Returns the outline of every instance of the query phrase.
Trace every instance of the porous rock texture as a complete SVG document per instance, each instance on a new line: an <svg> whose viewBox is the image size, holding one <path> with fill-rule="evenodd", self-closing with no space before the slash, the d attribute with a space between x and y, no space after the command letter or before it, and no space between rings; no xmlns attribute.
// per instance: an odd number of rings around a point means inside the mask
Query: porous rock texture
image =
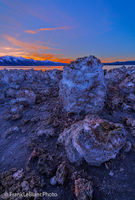
<svg viewBox="0 0 135 200"><path fill-rule="evenodd" d="M97 116L87 116L85 119L74 124L69 128L67 128L59 137L57 142L64 143L66 152L69 160L71 161L69 162L74 162L78 163L84 158L88 164L96 166L100 166L103 163L111 159L114 159L121 148L124 146L125 142L125 138L126 134L123 125L117 123L113 123L106 120L102 119Z"/></svg>
<svg viewBox="0 0 135 200"><path fill-rule="evenodd" d="M135 86L134 77L135 71L135 67L123 67L116 69L104 70L105 78L107 85L107 97L105 101L105 105L101 113L97 114L101 117L91 115L84 120L83 112L79 115L75 115L71 113L64 112L59 101L59 83L62 77L62 71L58 70L39 71L33 70L0 70L0 164L0 200L8 199L2 195L9 193L17 193L30 192L37 193L44 192L49 195L55 194L55 196L46 196L41 199L46 200L46 199L79 200L85 200L92 199L97 200L101 199L112 200L131 200L135 199L135 177L134 179L135 171L135 100L134 102ZM83 161L80 166L76 165L83 159L88 160L90 159L88 152L93 155L92 159L101 157L99 161L106 161L105 158L111 158L116 155L119 149L123 146L115 159L110 160L99 167L95 167ZM64 146L57 143L59 135L63 142L69 155L67 159ZM24 200L26 197L13 197L12 200ZM75 157L76 163L73 163L68 160ZM61 133L67 128L65 136ZM31 197L32 200L37 199L37 197ZM124 125L126 132L126 140L125 137ZM71 135L68 135L68 130ZM94 157L94 152L97 152Z"/></svg>
<svg viewBox="0 0 135 200"><path fill-rule="evenodd" d="M105 74L105 78L107 85L107 96L105 104L106 106L110 111L117 110L124 112L131 112L135 111L135 69L134 67L130 67L126 68L124 65L123 67L112 69L106 72Z"/></svg>
<svg viewBox="0 0 135 200"><path fill-rule="evenodd" d="M86 199L92 200L93 198L93 190L91 181L89 181L83 178L77 178L79 179L75 180L75 194L78 200L88 200Z"/></svg>
<svg viewBox="0 0 135 200"><path fill-rule="evenodd" d="M77 114L82 113L86 114L88 113L92 113L92 114L100 112L102 110L104 103L106 91L106 85L102 68L102 64L101 64L100 60L93 56L88 56L90 57L79 58L75 61L71 62L71 64L64 67L63 76L63 77L60 83L60 88L59 93L61 101L63 105L64 110L66 110L66 112L77 113Z"/></svg>
<svg viewBox="0 0 135 200"><path fill-rule="evenodd" d="M62 71L56 69L44 72L40 71L30 70L8 70L0 70L0 123L1 127L0 136L0 172L3 168L14 167L19 167L26 162L29 152L29 147L31 144L31 138L38 138L45 137L47 138L55 136L55 128L53 125L54 121L58 121L54 116L54 111L56 116L57 99L59 94L59 82L62 77Z"/></svg>

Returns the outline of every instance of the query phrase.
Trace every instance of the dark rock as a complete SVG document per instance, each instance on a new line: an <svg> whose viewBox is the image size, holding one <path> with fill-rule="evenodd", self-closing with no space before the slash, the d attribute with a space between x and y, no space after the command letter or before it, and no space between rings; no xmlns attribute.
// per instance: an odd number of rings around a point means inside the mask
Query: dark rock
<svg viewBox="0 0 135 200"><path fill-rule="evenodd" d="M119 67L121 68L112 69L106 72L105 77L106 83L107 81L107 96L105 105L107 106L108 110L118 110L124 112L129 112L134 111L135 99L134 91L135 85L134 76L135 78L135 71L134 67L128 67L130 68L123 67Z"/></svg>
<svg viewBox="0 0 135 200"><path fill-rule="evenodd" d="M88 179L81 178L77 178L79 179L75 180L75 194L77 198L77 200L92 200L93 196L93 191L92 182L87 180Z"/></svg>
<svg viewBox="0 0 135 200"><path fill-rule="evenodd" d="M56 169L56 162L55 162L53 157L51 155L47 154L43 154L39 157L38 162L37 169L41 175L42 174L43 174L47 176L47 177L51 177L54 173Z"/></svg>
<svg viewBox="0 0 135 200"><path fill-rule="evenodd" d="M12 127L8 129L5 133L5 138L7 138L13 134L20 133L22 131L18 128L20 127L14 126L16 127Z"/></svg>
<svg viewBox="0 0 135 200"><path fill-rule="evenodd" d="M55 135L55 132L53 128L51 127L46 127L48 128L43 127L39 127L37 131L37 136L43 136L43 135L47 137L51 137Z"/></svg>
<svg viewBox="0 0 135 200"><path fill-rule="evenodd" d="M58 184L63 185L65 182L67 175L68 171L66 165L66 163L65 162L61 163L58 167L58 168L56 172L56 180Z"/></svg>
<svg viewBox="0 0 135 200"><path fill-rule="evenodd" d="M4 172L0 174L1 185L0 190L0 195L1 199L8 199L12 200L16 199L23 200L24 198L23 194L21 197L21 194L18 198L18 196L11 195L13 196L5 196L7 195L16 193L17 194L27 193L29 192L34 193L43 191L43 183L41 178L32 173L27 173L22 169L11 169L10 171ZM32 198L33 200L33 197Z"/></svg>
<svg viewBox="0 0 135 200"><path fill-rule="evenodd" d="M132 147L132 145L130 141L127 141L124 147L124 152L128 153L129 152L131 151Z"/></svg>

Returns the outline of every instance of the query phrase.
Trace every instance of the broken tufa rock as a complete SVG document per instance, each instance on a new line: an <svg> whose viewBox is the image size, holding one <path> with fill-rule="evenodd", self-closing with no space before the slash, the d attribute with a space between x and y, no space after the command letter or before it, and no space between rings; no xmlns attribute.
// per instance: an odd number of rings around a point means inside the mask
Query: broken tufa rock
<svg viewBox="0 0 135 200"><path fill-rule="evenodd" d="M56 172L56 179L58 183L59 184L63 185L66 179L68 171L66 166L66 162L65 164L64 162L60 164Z"/></svg>
<svg viewBox="0 0 135 200"><path fill-rule="evenodd" d="M92 182L87 180L83 178L77 178L79 179L75 180L75 194L78 200L92 200L93 195L93 191Z"/></svg>
<svg viewBox="0 0 135 200"><path fill-rule="evenodd" d="M114 159L119 151L125 144L125 136L126 134L124 128L121 124L109 122L109 121L102 119L97 116L88 116L82 121L80 121L72 125L71 128L65 130L59 137L58 142L63 143L64 143L66 152L69 160L74 163L74 162L79 163L84 158L88 164L96 166L100 166L103 163L111 159Z"/></svg>
<svg viewBox="0 0 135 200"><path fill-rule="evenodd" d="M63 105L64 110L66 110L66 112L77 113L83 113L85 114L90 113L94 114L100 112L103 108L106 91L106 85L104 77L104 73L102 69L102 65L100 61L100 60L93 56L88 56L90 57L79 58L75 61L71 63L71 64L64 67L63 76L63 77L60 83L60 89L59 93L61 101Z"/></svg>

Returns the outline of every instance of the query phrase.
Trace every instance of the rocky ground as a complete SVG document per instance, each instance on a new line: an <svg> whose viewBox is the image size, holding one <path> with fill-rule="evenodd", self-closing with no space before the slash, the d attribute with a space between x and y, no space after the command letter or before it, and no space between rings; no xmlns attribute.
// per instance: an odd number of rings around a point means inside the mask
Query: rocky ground
<svg viewBox="0 0 135 200"><path fill-rule="evenodd" d="M89 101L89 97L94 99L90 102L94 107L93 102L99 102L97 98L104 95L104 103L101 102L102 107L99 105L98 113L91 114L86 112L86 107L84 112L80 110L81 103L78 105L78 97L75 103L75 112L79 105L79 113L68 111L63 106L62 101L64 101L65 106L69 106L61 93L58 88L62 91L64 80L64 75L62 71L56 70L41 72L43 71L25 70L1 70L0 73L0 173L0 191L1 199L13 199L17 200L22 199L42 199L71 200L86 200L90 199L97 200L135 200L135 113L135 67L126 68L126 66L112 70L104 70L104 79L102 83L97 71L92 71L92 77L96 77L95 79L98 86L94 89L95 82L92 83L88 94L86 94L87 86L85 89L86 98L81 100L86 102ZM45 197L8 197L3 194L7 193L32 192L46 192ZM73 89L75 95L74 99L81 93ZM95 63L88 63L89 67L97 64ZM78 60L72 67L77 64L82 61ZM72 97L68 96L68 104ZM74 82L74 88L79 83ZM67 91L73 92L70 90L71 84ZM65 98L67 98L66 90ZM73 105L70 109L74 109ZM75 81L78 81L76 76ZM79 84L84 84L80 81ZM84 90L81 88L83 94ZM101 87L103 83L104 87Z"/></svg>

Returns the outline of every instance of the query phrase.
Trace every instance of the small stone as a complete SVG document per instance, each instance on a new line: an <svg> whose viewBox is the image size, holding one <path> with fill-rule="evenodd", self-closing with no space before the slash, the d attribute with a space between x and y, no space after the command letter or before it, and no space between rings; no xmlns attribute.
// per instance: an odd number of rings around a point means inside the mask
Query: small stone
<svg viewBox="0 0 135 200"><path fill-rule="evenodd" d="M134 128L130 130L132 136L135 137L135 128Z"/></svg>
<svg viewBox="0 0 135 200"><path fill-rule="evenodd" d="M50 184L52 185L56 185L57 183L56 176L52 177L50 180Z"/></svg>
<svg viewBox="0 0 135 200"><path fill-rule="evenodd" d="M13 174L13 178L17 180L21 179L22 178L24 174L24 170L22 169L19 170Z"/></svg>
<svg viewBox="0 0 135 200"><path fill-rule="evenodd" d="M41 136L45 135L47 137L51 137L55 135L54 129L52 128L47 128L41 127L43 128L39 128L37 132L38 137L39 136Z"/></svg>
<svg viewBox="0 0 135 200"><path fill-rule="evenodd" d="M130 116L126 121L126 125L133 128L135 127L135 119L134 118L130 118Z"/></svg>
<svg viewBox="0 0 135 200"><path fill-rule="evenodd" d="M21 184L22 190L26 192L30 191L29 190L29 183L27 181L23 181Z"/></svg>
<svg viewBox="0 0 135 200"><path fill-rule="evenodd" d="M22 118L22 113L15 113L17 114L13 114L11 118L13 120L18 120Z"/></svg>
<svg viewBox="0 0 135 200"><path fill-rule="evenodd" d="M124 103L123 103L122 107L123 111L131 111L132 109L132 107Z"/></svg>
<svg viewBox="0 0 135 200"><path fill-rule="evenodd" d="M19 102L23 102L29 105L30 104L34 104L36 100L36 94L34 93L35 92L28 88L24 89L22 89L18 91L17 90L16 97L16 101Z"/></svg>
<svg viewBox="0 0 135 200"><path fill-rule="evenodd" d="M45 175L48 177L52 177L52 176L56 170L56 165L54 159L51 155L45 154L41 154L43 155L39 156L38 165L37 164L37 169L40 174Z"/></svg>
<svg viewBox="0 0 135 200"><path fill-rule="evenodd" d="M120 172L123 172L124 170L124 168L120 168Z"/></svg>
<svg viewBox="0 0 135 200"><path fill-rule="evenodd" d="M114 175L113 171L110 171L109 174L110 176L114 176Z"/></svg>
<svg viewBox="0 0 135 200"><path fill-rule="evenodd" d="M106 169L110 169L109 168L108 166L106 162L105 165Z"/></svg>
<svg viewBox="0 0 135 200"><path fill-rule="evenodd" d="M75 194L77 198L77 200L92 200L93 196L93 191L92 182L87 180L88 179L81 178L77 178L79 179L75 180Z"/></svg>
<svg viewBox="0 0 135 200"><path fill-rule="evenodd" d="M132 147L132 145L130 141L127 141L124 148L124 152L128 153L129 152L131 151Z"/></svg>
<svg viewBox="0 0 135 200"><path fill-rule="evenodd" d="M63 185L66 179L68 171L67 172L67 168L65 162L64 162L60 164L56 172L56 178L57 182L61 185Z"/></svg>
<svg viewBox="0 0 135 200"><path fill-rule="evenodd" d="M19 127L15 126L16 127L12 127L8 129L5 133L5 138L7 138L13 134L17 133L21 132L20 131Z"/></svg>

